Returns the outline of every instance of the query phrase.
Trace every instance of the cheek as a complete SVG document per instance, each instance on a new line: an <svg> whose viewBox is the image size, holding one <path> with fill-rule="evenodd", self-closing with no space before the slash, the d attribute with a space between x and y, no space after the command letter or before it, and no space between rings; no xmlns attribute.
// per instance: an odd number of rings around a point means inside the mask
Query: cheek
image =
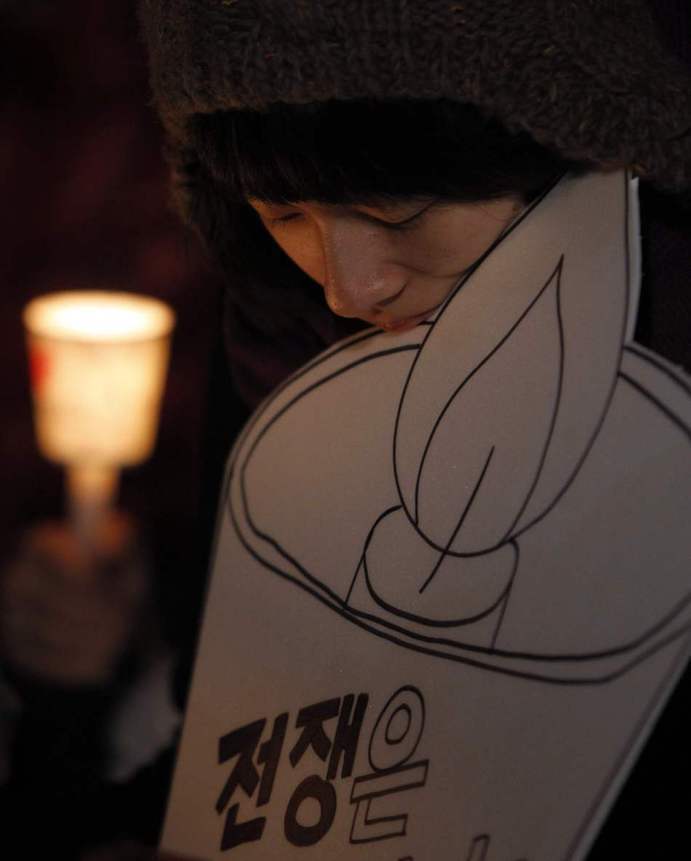
<svg viewBox="0 0 691 861"><path fill-rule="evenodd" d="M402 249L401 261L408 269L419 274L437 277L450 277L462 271L470 266L478 256L475 252L475 243L469 243L461 236L446 236L435 235L410 242Z"/></svg>
<svg viewBox="0 0 691 861"><path fill-rule="evenodd" d="M283 229L269 230L270 235L289 258L305 273L322 286L325 282L324 257L319 237L314 228L305 225L299 228L295 226L287 227Z"/></svg>
<svg viewBox="0 0 691 861"><path fill-rule="evenodd" d="M416 271L436 276L451 276L463 271L476 262L500 234L505 226L505 221L492 215L487 218L483 212L481 216L468 217L465 213L455 213L450 217L445 218L407 243L405 250L407 264Z"/></svg>

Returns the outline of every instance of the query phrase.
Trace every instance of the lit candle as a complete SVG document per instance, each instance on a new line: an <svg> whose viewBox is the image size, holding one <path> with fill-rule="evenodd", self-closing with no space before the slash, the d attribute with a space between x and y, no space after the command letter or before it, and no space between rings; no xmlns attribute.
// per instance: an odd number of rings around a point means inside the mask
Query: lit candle
<svg viewBox="0 0 691 861"><path fill-rule="evenodd" d="M114 498L120 468L145 461L154 445L168 361L170 337L174 324L174 313L165 303L151 298L128 293L97 291L67 291L38 297L24 308L24 322L27 333L36 434L40 450L48 459L66 466L69 507L77 531L86 542L91 543L97 523Z"/></svg>

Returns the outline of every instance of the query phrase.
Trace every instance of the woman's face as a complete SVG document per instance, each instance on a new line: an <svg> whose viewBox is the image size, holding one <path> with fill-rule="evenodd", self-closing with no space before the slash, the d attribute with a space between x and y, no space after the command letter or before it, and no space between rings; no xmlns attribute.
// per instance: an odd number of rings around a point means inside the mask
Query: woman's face
<svg viewBox="0 0 691 861"><path fill-rule="evenodd" d="M461 278L516 216L523 206L518 197L506 197L492 201L476 203L456 203L430 198L412 198L372 205L336 205L307 201L288 204L275 204L253 199L249 201L269 233L288 256L323 288L326 301L333 312L343 317L358 318L388 331L404 331L420 323L445 300Z"/></svg>

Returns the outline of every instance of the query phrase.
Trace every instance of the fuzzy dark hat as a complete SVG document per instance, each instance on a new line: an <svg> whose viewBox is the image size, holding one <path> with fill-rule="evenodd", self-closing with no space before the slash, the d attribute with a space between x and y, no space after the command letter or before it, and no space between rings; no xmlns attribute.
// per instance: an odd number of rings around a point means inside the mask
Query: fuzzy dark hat
<svg viewBox="0 0 691 861"><path fill-rule="evenodd" d="M259 110L274 102L301 103L358 99L450 99L472 103L512 131L525 130L538 142L554 149L566 158L603 164L633 166L639 175L669 189L691 187L691 79L680 64L661 49L645 0L326 0L142 0L141 15L150 56L152 86L156 104L174 147L186 146L188 119L191 115L238 108Z"/></svg>

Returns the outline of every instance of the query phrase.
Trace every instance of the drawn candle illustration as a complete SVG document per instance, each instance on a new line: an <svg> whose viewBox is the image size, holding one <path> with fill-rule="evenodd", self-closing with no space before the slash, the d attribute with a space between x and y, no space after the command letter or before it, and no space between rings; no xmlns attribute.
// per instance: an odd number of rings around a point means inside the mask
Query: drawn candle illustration
<svg viewBox="0 0 691 861"><path fill-rule="evenodd" d="M581 861L686 661L691 635L688 510L691 481L691 383L680 371L633 341L639 280L637 184L623 171L564 177L521 215L436 313L413 329L392 334L366 329L335 345L294 374L261 405L239 438L229 462L207 603L162 846L181 855L213 859L236 858L306 859L312 849L334 861L411 859ZM322 813L306 851L296 837L299 806L308 798ZM325 750L299 773L300 739L316 726ZM344 691L370 697L361 725L340 709ZM264 797L258 762L284 742L286 746ZM243 789L236 753L246 743L245 759L257 773ZM353 740L347 781L334 756L344 751Z"/></svg>
<svg viewBox="0 0 691 861"><path fill-rule="evenodd" d="M27 336L37 441L43 456L66 467L68 507L76 532L87 545L92 542L97 524L115 498L120 468L140 463L149 456L154 445L168 361L170 337L175 322L172 310L164 302L135 294L106 291L65 291L36 298L24 308L23 318Z"/></svg>

